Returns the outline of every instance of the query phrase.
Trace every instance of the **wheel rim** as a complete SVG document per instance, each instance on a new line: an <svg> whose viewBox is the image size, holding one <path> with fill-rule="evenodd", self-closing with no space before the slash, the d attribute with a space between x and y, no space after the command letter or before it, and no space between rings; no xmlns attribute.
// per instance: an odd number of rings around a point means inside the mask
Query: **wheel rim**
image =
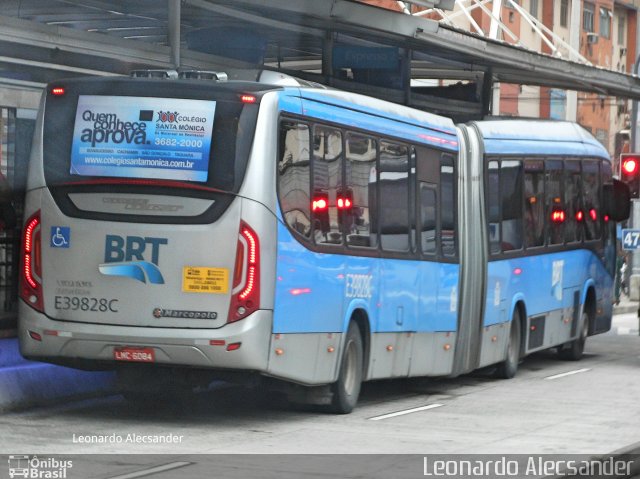
<svg viewBox="0 0 640 479"><path fill-rule="evenodd" d="M355 388L356 381L357 353L355 344L356 343L352 340L348 342L345 356L344 385L345 391L348 395L352 395Z"/></svg>

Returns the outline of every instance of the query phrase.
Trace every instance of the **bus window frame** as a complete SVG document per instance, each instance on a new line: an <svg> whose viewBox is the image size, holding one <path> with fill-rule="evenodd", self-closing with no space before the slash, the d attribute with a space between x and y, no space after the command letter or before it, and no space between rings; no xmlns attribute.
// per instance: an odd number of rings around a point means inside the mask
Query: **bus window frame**
<svg viewBox="0 0 640 479"><path fill-rule="evenodd" d="M531 256L581 249L585 248L600 253L605 243L605 236L603 228L607 227L600 210L598 218L600 225L600 238L586 240L583 230L584 225L578 224L577 234L578 240L568 242L563 234L563 243L550 244L546 232L543 246L526 247L523 235L523 247L520 249L503 251L502 246L500 253L491 253L489 246L488 253L489 262L511 258ZM544 172L547 173L547 161L563 161L563 181L565 172L575 170L580 178L579 208L584 212L582 179L583 171L582 162L587 161L597 162L600 173L602 172L602 163L607 162L605 158L592 155L506 155L494 154L484 156L484 174L486 179L489 173L489 162L494 161L498 162L498 171L501 176L501 166L503 161L522 161L523 174L524 172L524 162L531 159L544 161ZM486 227L489 228L488 191L484 183ZM599 209L602 210L603 181L600 177L598 193L600 201ZM524 210L524 174L522 180L522 198ZM569 163L578 165L578 169L565 167ZM545 231L548 226L549 219L548 214L545 218ZM567 199L563 190L563 200L566 208ZM500 200L500 216L502 220L502 204ZM545 196L547 186L545 181ZM502 230L500 237L502 242ZM498 183L501 184L501 177Z"/></svg>
<svg viewBox="0 0 640 479"><path fill-rule="evenodd" d="M381 140L406 146L411 159L411 152L423 149L431 151L438 155L438 170L439 172L443 155L448 155L452 158L453 169L454 229L455 253L452 257L441 254L440 245L436 256L422 254L417 236L419 235L418 224L419 217L417 189L419 185L417 159L414 174L409 168L409 180L414 190L413 198L409 198L414 204L414 220L416 227L416 238L409 240L414 245L406 252L400 252L383 250L379 240L376 247L366 247L347 245L342 225L343 245L317 244L312 235L311 241L300 241L300 244L310 251L319 253L336 254L360 257L370 257L388 259L402 259L418 261L428 261L451 264L459 264L458 225L458 206L457 202L458 192L457 178L459 155L457 151L452 151L427 143L410 142L405 139L379 133L313 117L285 112L280 112L277 122L278 140L277 150L278 156L281 148L280 129L283 122L296 122L308 124L310 134L310 145L313 145L313 133L315 126L320 126L340 130L342 134L342 176L343 188L346 183L346 136L348 132L371 137L377 141L376 164L376 178L379 178L379 145ZM280 188L279 177L276 164L276 206L280 211L280 218L287 230L293 231L284 220L280 206ZM437 186L438 194L438 238L441 231L440 219L441 211L441 186L439 181ZM311 150L310 187L313 188L313 153ZM380 192L376 191L376 201L379 201ZM379 222L377 222L376 234L379 234ZM299 238L294 232L293 237Z"/></svg>

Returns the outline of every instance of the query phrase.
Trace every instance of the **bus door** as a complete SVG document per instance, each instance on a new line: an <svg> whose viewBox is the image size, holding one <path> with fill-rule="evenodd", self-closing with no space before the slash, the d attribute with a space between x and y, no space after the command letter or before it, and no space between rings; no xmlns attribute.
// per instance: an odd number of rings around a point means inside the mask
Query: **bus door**
<svg viewBox="0 0 640 479"><path fill-rule="evenodd" d="M381 261L380 272L380 313L378 319L378 332L393 333L412 332L416 330L417 314L416 292L420 286L420 270L416 268L414 261L407 261L407 256L412 254L411 218L414 218L413 196L413 185L411 181L411 164L409 147L390 141L382 140L380 144L380 158L378 170L378 213L377 218L380 244L384 257ZM412 334L396 334L386 339L393 341L395 353L391 364L387 365L389 376L406 376L409 372L412 344Z"/></svg>
<svg viewBox="0 0 640 479"><path fill-rule="evenodd" d="M502 241L502 227L509 231L512 220L502 221L502 212L504 208L501 202L500 163L494 160L488 162L487 176L485 182L487 203L489 254L493 256L498 255L504 250L513 249L513 245ZM507 322L507 293L509 289L510 271L510 262L505 260L496 260L488 263L487 270L487 281L484 325L488 326ZM504 173L505 182L510 180L512 184L505 184L505 198L512 198L511 194L506 194L515 182L512 177ZM518 207L519 203L515 203L514 208Z"/></svg>
<svg viewBox="0 0 640 479"><path fill-rule="evenodd" d="M451 341L448 335L456 330L458 293L458 273L459 267L456 260L455 217L454 199L455 195L455 168L453 155L425 147L418 147L416 153L417 245L421 255L420 268L420 297L417 322L417 331L436 341ZM414 348L414 358L424 358L425 365L414 359L411 375L418 375L425 368L424 374L435 375L450 374L453 355L444 349L444 344L426 343L418 342Z"/></svg>

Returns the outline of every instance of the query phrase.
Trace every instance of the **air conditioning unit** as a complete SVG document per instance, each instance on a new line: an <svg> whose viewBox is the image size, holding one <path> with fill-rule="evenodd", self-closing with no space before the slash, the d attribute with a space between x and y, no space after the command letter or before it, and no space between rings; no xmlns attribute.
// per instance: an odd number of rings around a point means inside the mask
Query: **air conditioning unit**
<svg viewBox="0 0 640 479"><path fill-rule="evenodd" d="M598 38L599 38L598 34L593 32L589 32L588 34L587 32L587 43L590 44L597 44L598 42Z"/></svg>

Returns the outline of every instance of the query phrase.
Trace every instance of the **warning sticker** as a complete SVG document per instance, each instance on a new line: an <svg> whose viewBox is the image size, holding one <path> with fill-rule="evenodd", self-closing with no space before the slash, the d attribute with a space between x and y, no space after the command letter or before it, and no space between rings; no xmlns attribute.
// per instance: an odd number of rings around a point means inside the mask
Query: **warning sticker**
<svg viewBox="0 0 640 479"><path fill-rule="evenodd" d="M183 267L183 273L182 292L206 293L223 294L228 292L229 274L228 269L222 268L194 267Z"/></svg>

